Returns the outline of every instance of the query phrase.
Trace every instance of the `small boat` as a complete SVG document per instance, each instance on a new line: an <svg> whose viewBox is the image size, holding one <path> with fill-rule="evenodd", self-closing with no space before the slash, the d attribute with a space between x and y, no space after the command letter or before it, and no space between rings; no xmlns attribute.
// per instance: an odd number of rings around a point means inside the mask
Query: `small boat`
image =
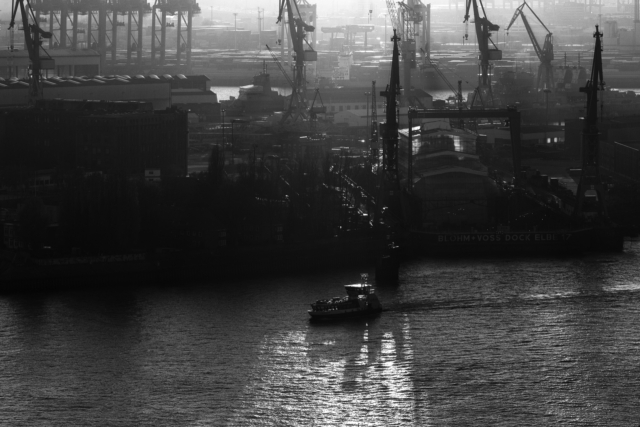
<svg viewBox="0 0 640 427"><path fill-rule="evenodd" d="M380 314L382 307L378 298L373 289L372 285L368 283L368 274L365 273L361 275L361 283L345 285L347 296L321 300L317 301L311 305L312 309L308 311L312 320L333 320L374 317Z"/></svg>

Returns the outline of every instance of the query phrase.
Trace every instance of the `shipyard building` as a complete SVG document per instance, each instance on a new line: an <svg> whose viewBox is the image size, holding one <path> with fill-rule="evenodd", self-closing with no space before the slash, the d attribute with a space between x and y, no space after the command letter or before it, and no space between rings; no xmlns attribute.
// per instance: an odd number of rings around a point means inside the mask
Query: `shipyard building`
<svg viewBox="0 0 640 427"><path fill-rule="evenodd" d="M146 170L156 170L163 176L187 176L188 113L175 107L155 111L151 102L53 100L39 100L34 106L0 109L0 166L3 182L19 184L34 178L38 171L54 170L60 173L76 170L143 177Z"/></svg>

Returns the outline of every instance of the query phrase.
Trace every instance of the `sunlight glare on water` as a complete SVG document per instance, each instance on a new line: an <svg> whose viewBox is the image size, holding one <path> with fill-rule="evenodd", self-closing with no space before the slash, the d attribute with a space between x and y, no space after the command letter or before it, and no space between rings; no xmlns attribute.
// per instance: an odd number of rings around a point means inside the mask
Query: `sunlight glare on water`
<svg viewBox="0 0 640 427"><path fill-rule="evenodd" d="M361 271L341 270L317 274L217 283L177 283L163 288L141 287L124 290L72 290L0 297L0 412L4 425L127 426L442 426L637 425L640 419L640 252L635 245L622 253L604 257L493 259L414 259L403 264L398 286L375 286L385 310L378 319L322 324L308 322L309 302L345 293L342 285L353 283Z"/></svg>

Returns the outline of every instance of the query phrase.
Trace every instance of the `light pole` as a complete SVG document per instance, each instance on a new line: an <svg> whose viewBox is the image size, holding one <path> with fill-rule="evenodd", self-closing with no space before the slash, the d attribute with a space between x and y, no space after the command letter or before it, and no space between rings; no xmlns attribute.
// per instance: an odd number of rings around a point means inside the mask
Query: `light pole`
<svg viewBox="0 0 640 427"><path fill-rule="evenodd" d="M365 92L366 100L366 119L365 138L366 138L368 134L369 128L369 96L372 94L369 92Z"/></svg>
<svg viewBox="0 0 640 427"><path fill-rule="evenodd" d="M546 145L548 141L547 140L548 120L548 99L549 93L552 91L545 85L543 91L545 95L545 119L544 144Z"/></svg>
<svg viewBox="0 0 640 427"><path fill-rule="evenodd" d="M210 6L210 17L211 25L213 25L213 6Z"/></svg>
<svg viewBox="0 0 640 427"><path fill-rule="evenodd" d="M225 110L223 109L221 109L222 119L222 149L223 153L226 147L225 134Z"/></svg>
<svg viewBox="0 0 640 427"><path fill-rule="evenodd" d="M239 13L233 13L234 15L234 49L237 49L237 14Z"/></svg>

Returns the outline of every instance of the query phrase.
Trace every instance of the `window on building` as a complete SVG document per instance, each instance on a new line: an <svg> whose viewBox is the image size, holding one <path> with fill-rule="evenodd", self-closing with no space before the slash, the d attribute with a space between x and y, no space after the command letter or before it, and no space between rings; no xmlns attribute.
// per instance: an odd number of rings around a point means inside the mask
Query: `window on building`
<svg viewBox="0 0 640 427"><path fill-rule="evenodd" d="M347 110L350 110L351 108L351 107L349 104L347 107Z"/></svg>
<svg viewBox="0 0 640 427"><path fill-rule="evenodd" d="M357 105L353 108L356 110L360 109L359 108L359 106Z"/></svg>
<svg viewBox="0 0 640 427"><path fill-rule="evenodd" d="M343 111L343 106L339 106L339 111Z"/></svg>
<svg viewBox="0 0 640 427"><path fill-rule="evenodd" d="M331 106L330 109L330 111L334 112L335 110L335 106Z"/></svg>

